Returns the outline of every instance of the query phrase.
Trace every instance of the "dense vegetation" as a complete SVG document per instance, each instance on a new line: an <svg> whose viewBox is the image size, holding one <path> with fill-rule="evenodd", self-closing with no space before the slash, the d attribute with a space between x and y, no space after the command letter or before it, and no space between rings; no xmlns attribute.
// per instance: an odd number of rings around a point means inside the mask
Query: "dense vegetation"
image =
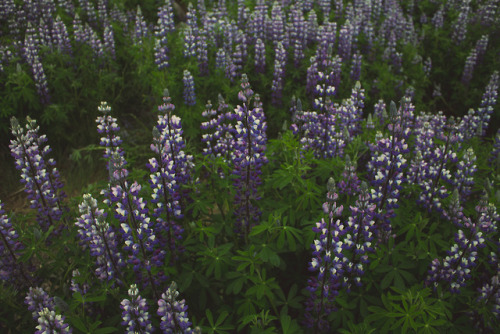
<svg viewBox="0 0 500 334"><path fill-rule="evenodd" d="M0 332L5 333L110 333L114 332L141 333L449 333L492 333L500 327L500 241L498 232L500 193L500 109L497 103L500 65L500 4L495 0L334 0L235 0L145 0L4 0L0 6L0 150L2 154L0 184Z"/></svg>

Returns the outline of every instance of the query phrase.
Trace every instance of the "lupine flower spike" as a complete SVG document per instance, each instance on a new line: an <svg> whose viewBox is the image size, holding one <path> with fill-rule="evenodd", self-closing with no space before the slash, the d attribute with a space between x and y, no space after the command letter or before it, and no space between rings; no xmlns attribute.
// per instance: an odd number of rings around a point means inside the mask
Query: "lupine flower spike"
<svg viewBox="0 0 500 334"><path fill-rule="evenodd" d="M120 307L123 310L122 315L122 325L126 327L126 334L134 334L138 333L143 334L149 334L154 332L154 331L148 311L147 301L139 295L139 291L136 285L132 283L128 292L130 299L126 299L122 300Z"/></svg>
<svg viewBox="0 0 500 334"><path fill-rule="evenodd" d="M16 169L21 170L21 181L25 186L25 190L31 203L31 208L36 208L38 211L37 220L42 230L46 231L52 226L61 230L62 225L58 226L58 222L62 219L63 213L66 209L62 202L66 194L60 189L64 186L60 180L59 170L55 167L56 162L52 158L48 159L47 155L51 150L49 146L45 144L47 141L46 135L39 135L39 128L34 120L27 118L27 122L26 129L22 128L16 118L11 118L12 133L15 137L9 146L11 150L11 154L16 160Z"/></svg>
<svg viewBox="0 0 500 334"><path fill-rule="evenodd" d="M57 333L72 333L72 329L64 322L66 318L55 312L55 303L52 297L51 297L41 288L30 288L25 299L25 302L28 306L28 310L32 312L33 319L37 320L38 324L35 332L36 334Z"/></svg>
<svg viewBox="0 0 500 334"><path fill-rule="evenodd" d="M188 307L185 303L185 300L177 300L179 294L176 283L172 282L170 286L158 301L158 306L159 306L157 314L161 317L160 327L163 333L178 333L187 334L196 333L199 331L191 329L191 323L189 320L187 312Z"/></svg>

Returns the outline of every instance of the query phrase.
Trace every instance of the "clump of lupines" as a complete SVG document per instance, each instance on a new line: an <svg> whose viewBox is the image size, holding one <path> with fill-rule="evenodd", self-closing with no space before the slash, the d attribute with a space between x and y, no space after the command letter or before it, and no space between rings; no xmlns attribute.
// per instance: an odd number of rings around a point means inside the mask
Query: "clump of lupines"
<svg viewBox="0 0 500 334"><path fill-rule="evenodd" d="M115 230L106 220L107 215L103 209L98 209L97 202L90 194L84 194L82 203L79 206L80 216L74 224L79 228L78 232L82 242L82 246L89 248L92 256L96 257L96 265L95 274L101 280L108 281L114 283L113 279L119 284L121 284L121 271L125 263L121 254L118 249L118 241L115 234Z"/></svg>
<svg viewBox="0 0 500 334"><path fill-rule="evenodd" d="M36 334L53 333L72 333L72 329L65 322L65 317L60 315L55 312L55 304L54 299L47 294L42 288L38 287L34 288L30 287L24 302L28 305L28 310L32 312L33 319L37 320L38 324Z"/></svg>
<svg viewBox="0 0 500 334"><path fill-rule="evenodd" d="M243 73L241 84L241 90L238 95L239 100L243 103L235 108L233 117L236 122L234 133L234 145L232 157L234 180L234 186L236 190L235 201L235 214L237 218L237 223L236 230L242 236L247 237L252 224L258 222L260 218L260 212L255 202L261 199L257 192L257 188L261 183L260 177L262 165L268 161L265 154L267 140L266 131L267 125L260 100L251 89L247 76ZM251 103L253 103L253 108L250 107Z"/></svg>
<svg viewBox="0 0 500 334"><path fill-rule="evenodd" d="M25 185L25 190L31 203L30 207L38 210L37 220L43 231L47 231L51 226L58 228L57 224L61 221L63 214L66 209L63 203L66 194L62 191L63 184L60 180L60 176L54 159L46 157L52 149L46 144L47 140L46 135L39 135L39 127L34 119L27 118L26 130L22 127L14 116L11 120L12 133L15 137L11 142L10 146L11 154L15 159L16 169L21 170L21 183Z"/></svg>
<svg viewBox="0 0 500 334"><path fill-rule="evenodd" d="M422 115L417 118L417 124L422 124L422 127L416 125L415 158L420 150L422 160L426 163L425 168L421 168L416 182L420 185L421 191L419 198L417 202L424 206L429 211L434 209L440 212L443 210L441 200L449 195L445 186L441 184L441 180L448 182L451 178L451 173L447 165L456 162L457 156L452 146L458 141L454 124L449 124L445 125L446 120L444 118L432 117L433 124L425 120L426 115ZM439 144L437 139L445 141L445 144Z"/></svg>
<svg viewBox="0 0 500 334"><path fill-rule="evenodd" d="M161 299L158 300L158 306L159 306L157 314L161 317L160 328L163 333L179 333L186 334L197 333L200 331L191 329L191 323L189 320L187 312L188 307L185 303L185 300L177 300L179 294L176 283L172 282L168 289L162 294Z"/></svg>
<svg viewBox="0 0 500 334"><path fill-rule="evenodd" d="M380 136L375 145L371 146L372 156L368 164L368 169L373 177L371 183L373 187L371 202L377 204L377 212L376 219L378 226L379 237L386 237L391 230L390 220L394 215L394 209L398 207L397 203L400 196L400 192L402 188L402 184L405 180L404 171L407 165L405 155L409 152L408 145L405 140L407 128L406 120L412 114L404 115L411 112L403 107L408 104L403 100L399 113L394 102L391 102L390 110L391 112L389 128L391 132L388 137Z"/></svg>
<svg viewBox="0 0 500 334"><path fill-rule="evenodd" d="M139 295L139 291L136 285L132 284L127 292L131 299L123 299L120 306L123 311L122 314L122 325L126 327L126 334L133 334L138 333L145 334L149 334L154 332L154 327L152 326L150 317L148 310L147 301Z"/></svg>
<svg viewBox="0 0 500 334"><path fill-rule="evenodd" d="M101 192L107 196L104 203L114 207L115 218L119 220L121 235L125 245L123 249L128 253L127 262L132 265L138 280L152 287L154 295L156 295L156 285L164 279L161 269L153 278L152 267L162 267L166 251L160 249L154 226L150 219L146 201L138 195L143 187L136 181L131 183L127 179L129 173L125 166L124 152L119 146L121 139L114 134L119 128L115 119L109 115L110 109L104 102L103 110L105 117L99 116L96 121L98 125L98 131L108 135L101 138L101 145L106 147L105 157L109 159L108 164L110 179L109 188ZM147 277L142 277L145 269Z"/></svg>
<svg viewBox="0 0 500 334"><path fill-rule="evenodd" d="M321 113L313 111L304 111L298 110L293 118L294 123L292 124L291 128L295 134L299 134L301 145L303 150L312 150L317 158L329 158L343 155L343 150L345 145L344 134L339 130L337 118L337 110L328 96L325 101L325 112Z"/></svg>
<svg viewBox="0 0 500 334"><path fill-rule="evenodd" d="M334 309L334 301L341 286L343 270L342 242L340 240L340 230L338 227L342 224L340 218L343 211L343 205L337 206L338 195L336 192L334 179L330 178L328 184L327 202L324 203L323 207L325 214L328 214L327 223L324 218L313 227L313 231L319 235L311 246L313 250L313 257L308 269L313 272L317 272L317 276L313 276L308 279L308 289L310 293L310 297L306 301L305 325L309 328L314 328L323 332L328 332L329 328L329 322L325 319Z"/></svg>
<svg viewBox="0 0 500 334"><path fill-rule="evenodd" d="M341 180L339 182L338 186L340 194L344 194L350 196L358 193L360 189L360 181L356 173L357 166L356 162L352 162L349 155L346 155L345 160L345 165L344 170L342 174Z"/></svg>
<svg viewBox="0 0 500 334"><path fill-rule="evenodd" d="M455 243L447 253L447 255L441 262L438 258L433 260L428 275L426 282L427 285L432 285L435 289L440 281L448 284L449 288L452 293L458 293L462 287L466 286L467 282L471 277L471 268L475 266L478 258L478 248L485 247L485 240L483 236L483 232L476 226L473 226L465 232L460 229L455 235ZM468 231L468 235L464 234Z"/></svg>
<svg viewBox="0 0 500 334"><path fill-rule="evenodd" d="M180 188L190 181L190 171L192 167L192 156L188 155L184 152L185 146L182 134L181 118L173 114L175 107L172 103L167 89L165 91L163 99L164 103L158 107L159 112L158 119L158 124L153 129L153 143L150 149L157 155L150 159L147 165L151 172L150 179L151 188L153 189L152 202L156 204L153 215L156 218L157 230L166 234L165 238L159 235L160 243L166 244L170 250L174 253L181 250L175 241L181 239L183 230L177 221L183 217L182 210L182 204L186 202L188 193Z"/></svg>
<svg viewBox="0 0 500 334"><path fill-rule="evenodd" d="M286 51L282 43L278 41L275 51L276 54L275 58L273 79L271 88L272 92L272 100L274 105L281 105L282 99L283 85L285 73L286 57Z"/></svg>
<svg viewBox="0 0 500 334"><path fill-rule="evenodd" d="M351 215L346 223L341 220L343 206L337 206L338 195L335 186L335 182L331 177L327 184L328 189L327 200L323 205L324 214L328 214L327 223L324 218L313 227L313 231L319 234L319 238L315 240L311 246L313 250L313 258L309 266L309 271L318 272L317 277L313 276L308 281L308 289L311 294L306 303L306 326L324 332L328 332L330 328L326 318L334 309L334 300L340 288L345 286L349 292L353 282L357 285L361 285L361 277L364 273L364 264L368 263L368 257L367 252L373 252L372 242L375 230L374 211L376 206L370 203L370 195L366 184L362 184L358 199L351 208Z"/></svg>
<svg viewBox="0 0 500 334"><path fill-rule="evenodd" d="M461 160L458 162L456 171L453 178L451 180L452 185L456 187L462 199L466 198L471 194L474 183L474 175L477 169L475 164L476 160L476 157L472 148L468 148L465 152Z"/></svg>
<svg viewBox="0 0 500 334"><path fill-rule="evenodd" d="M187 70L184 70L183 82L184 86L184 98L185 104L189 106L193 106L196 104L196 100L193 75L192 77L191 73Z"/></svg>
<svg viewBox="0 0 500 334"><path fill-rule="evenodd" d="M205 111L201 114L209 120L201 123L201 129L209 132L202 135L202 140L206 145L207 147L203 149L203 155L210 156L216 158L221 157L224 161L229 162L230 150L234 143L234 127L231 122L232 116L228 110L228 106L220 94L218 97L218 106L217 110L213 109L210 101L208 101Z"/></svg>
<svg viewBox="0 0 500 334"><path fill-rule="evenodd" d="M144 19L140 6L138 4L135 20L135 29L133 37L134 44L139 45L140 45L144 42L142 40L147 37L149 33L148 29L147 24Z"/></svg>

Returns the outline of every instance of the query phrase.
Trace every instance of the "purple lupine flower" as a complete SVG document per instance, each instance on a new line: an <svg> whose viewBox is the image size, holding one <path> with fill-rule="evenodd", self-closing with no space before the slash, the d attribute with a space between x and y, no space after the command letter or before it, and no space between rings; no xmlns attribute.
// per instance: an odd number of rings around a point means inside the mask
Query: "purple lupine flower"
<svg viewBox="0 0 500 334"><path fill-rule="evenodd" d="M142 186L136 182L130 183L126 180L122 178L119 183L111 188L111 202L115 203L115 218L119 220L121 229L122 238L125 244L123 248L128 254L127 262L132 265L138 279L143 282L145 286L150 285L153 290L153 295L157 295L156 286L164 279L163 272L160 270L154 277L152 273L152 266L160 268L164 265L165 251L158 247L159 242L152 222L148 215L148 211L145 200L139 196ZM143 271L146 271L148 277L143 277Z"/></svg>
<svg viewBox="0 0 500 334"><path fill-rule="evenodd" d="M105 102L101 102L99 106L97 110L103 114L103 116L98 116L96 120L97 126L97 130L99 134L104 135L100 139L100 145L105 147L105 152L103 156L107 161L106 166L108 170L112 170L111 163L111 159L114 155L118 154L120 157L124 157L124 152L120 146L122 142L121 138L117 134L120 129L117 123L117 119L111 116L111 107ZM126 164L125 159L122 163ZM111 182L111 175L110 180Z"/></svg>
<svg viewBox="0 0 500 334"><path fill-rule="evenodd" d="M344 100L339 111L340 125L341 131L347 130L349 134L349 138L353 138L360 130L360 125L362 120L362 116L364 105L364 89L360 87L362 86L358 80L352 90L350 99Z"/></svg>
<svg viewBox="0 0 500 334"><path fill-rule="evenodd" d="M192 77L191 73L187 70L184 70L183 75L184 93L183 93L185 104L189 106L193 106L196 105L196 100L193 75Z"/></svg>
<svg viewBox="0 0 500 334"><path fill-rule="evenodd" d="M176 260L177 253L183 249L177 244L177 240L182 239L183 228L176 222L183 217L181 203L183 199L188 194L179 189L190 180L189 174L192 156L187 156L183 150L185 146L182 137L182 128L180 118L172 114L174 106L170 102L170 98L167 90L164 97L164 104L158 108L160 112L158 119L158 125L153 128L153 143L150 148L158 155L150 159L147 165L151 172L150 179L151 188L153 189L152 202L156 204L153 215L156 218L157 230L162 231L165 235L158 235L160 244L166 245L173 253L172 260Z"/></svg>
<svg viewBox="0 0 500 334"><path fill-rule="evenodd" d="M379 120L379 124L382 125L384 124L388 117L387 111L386 110L386 106L385 102L381 99L374 105L374 116Z"/></svg>
<svg viewBox="0 0 500 334"><path fill-rule="evenodd" d="M476 157L472 148L468 148L464 154L462 158L457 165L457 170L451 180L452 185L456 187L462 199L466 199L471 194L472 188L474 184L474 175L477 170L475 163L476 161Z"/></svg>
<svg viewBox="0 0 500 334"><path fill-rule="evenodd" d="M34 119L27 118L26 130L20 126L17 119L11 118L12 133L15 137L9 146L11 150L11 155L14 157L17 169L21 171L21 181L25 186L25 190L31 203L30 207L38 210L37 220L43 231L47 231L52 225L58 229L62 228L62 225L57 227L58 222L62 219L63 213L66 209L62 202L66 195L62 190L63 184L60 180L59 170L55 167L56 162L53 158L48 159L47 154L51 151L50 147L46 145L47 139L45 135L39 135L39 127Z"/></svg>
<svg viewBox="0 0 500 334"><path fill-rule="evenodd" d="M24 284L30 284L32 280L27 270L26 266L18 261L20 256L19 252L24 248L23 244L18 240L19 235L12 225L9 218L5 213L2 202L0 200L0 234L1 238L0 247L0 280L9 282L20 287L24 286Z"/></svg>
<svg viewBox="0 0 500 334"><path fill-rule="evenodd" d="M331 59L332 77L332 84L336 89L340 89L341 77L342 72L341 74L342 59L337 55Z"/></svg>
<svg viewBox="0 0 500 334"><path fill-rule="evenodd" d="M368 163L368 169L371 173L372 177L371 183L374 188L371 191L371 202L377 204L377 212L375 218L377 225L379 238L385 239L390 233L391 229L391 219L395 216L394 209L398 207L398 202L402 185L405 180L403 171L406 167L406 158L403 156L410 152L403 136L402 117L399 121L394 113L391 118L392 123L391 134L389 137L383 137L378 140L375 146L371 147L372 153L371 159ZM391 109L396 109L395 104L391 101Z"/></svg>
<svg viewBox="0 0 500 334"><path fill-rule="evenodd" d="M76 269L72 271L72 277L71 281L70 290L74 293L72 294L78 293L82 296L86 295L90 289L90 288L89 284L85 282L81 285L78 281L81 281L82 279L80 271Z"/></svg>
<svg viewBox="0 0 500 334"><path fill-rule="evenodd" d="M84 194L82 203L79 206L80 216L75 223L78 228L78 232L82 246L90 248L90 255L96 258L96 267L95 271L96 275L100 280L114 283L114 279L121 285L121 271L125 264L122 256L118 249L118 243L114 228L106 221L106 214L103 210L98 208L96 200L89 194Z"/></svg>
<svg viewBox="0 0 500 334"><path fill-rule="evenodd" d="M498 94L500 81L499 71L494 71L492 74L489 82L485 89L481 102L480 106L477 110L477 113L480 119L481 132L480 134L482 137L485 133L488 127L490 119L497 101Z"/></svg>
<svg viewBox="0 0 500 334"><path fill-rule="evenodd" d="M341 179L338 184L339 192L340 194L344 194L348 196L352 196L356 194L360 191L360 181L356 173L357 166L356 162L352 162L349 155L346 155L345 160L345 164Z"/></svg>
<svg viewBox="0 0 500 334"><path fill-rule="evenodd" d="M306 25L307 27L307 31L306 36L307 44L311 44L317 41L318 22L316 13L314 9L309 12Z"/></svg>
<svg viewBox="0 0 500 334"><path fill-rule="evenodd" d="M361 278L364 274L364 268L369 262L367 253L375 251L372 242L377 231L376 220L376 204L373 204L367 184L363 182L360 187L360 192L354 206L350 207L351 214L348 219L339 232L343 236L342 241L342 250L344 258L344 267L345 272L342 283L346 288L349 293L352 283L358 286L361 286Z"/></svg>
<svg viewBox="0 0 500 334"><path fill-rule="evenodd" d="M187 26L183 33L184 37L184 47L183 54L185 58L195 57L197 56L196 51L197 37L194 35L193 30L190 26Z"/></svg>
<svg viewBox="0 0 500 334"><path fill-rule="evenodd" d="M252 224L258 222L260 217L260 212L256 204L260 197L257 192L257 188L261 183L260 175L263 164L267 162L265 154L267 140L266 131L267 125L259 97L252 91L246 74L242 74L241 90L238 95L239 100L244 104L236 106L233 117L236 122L234 133L234 145L232 157L233 168L233 175L235 175L234 186L236 190L235 201L235 214L237 218L237 223L236 230L241 236L248 237ZM251 102L253 102L253 108L249 107Z"/></svg>
<svg viewBox="0 0 500 334"><path fill-rule="evenodd" d="M340 219L343 210L343 206L337 206L336 202L338 198L335 187L335 182L331 177L328 182L327 202L325 202L323 206L325 213L329 216L326 222L324 218L312 229L318 236L311 245L313 252L313 257L309 265L308 269L313 272L317 272L317 276L311 276L308 280L308 288L310 295L306 302L305 324L308 328L312 328L324 332L328 332L330 327L327 318L334 308L333 303L341 285L344 268L344 263L345 259L342 253L342 242L340 239L343 233L339 227L342 224Z"/></svg>
<svg viewBox="0 0 500 334"><path fill-rule="evenodd" d="M331 1L329 0L318 0L318 4L320 8L323 13L324 19L324 21L328 21L331 9Z"/></svg>
<svg viewBox="0 0 500 334"><path fill-rule="evenodd" d="M234 67L234 71L237 73L235 74L240 73L243 68L244 63L243 59L242 44L237 44L235 47L235 49L232 56L232 60Z"/></svg>
<svg viewBox="0 0 500 334"><path fill-rule="evenodd" d="M488 196L486 192L484 192L483 195L478 204L475 208L478 217L476 224L479 228L485 235L487 237L496 232L498 228L497 224L500 222L500 217L497 212L495 205L488 202Z"/></svg>
<svg viewBox="0 0 500 334"><path fill-rule="evenodd" d="M93 52L94 59L100 59L104 58L104 46L102 41L95 31L95 30L90 27L90 26L86 25L86 29L88 29L88 34L90 37L88 42Z"/></svg>
<svg viewBox="0 0 500 334"><path fill-rule="evenodd" d="M291 17L292 29L290 33L290 37L291 43L294 48L294 54L293 52L295 66L298 66L301 60L305 57L304 52L306 45L306 40L307 28L303 13L301 9L293 8L291 11Z"/></svg>
<svg viewBox="0 0 500 334"><path fill-rule="evenodd" d="M218 96L218 106L217 111L213 109L209 100L202 115L209 120L201 123L201 129L209 132L202 135L202 140L206 145L207 147L203 149L203 155L207 156L211 156L215 158L222 158L225 162L229 162L230 158L230 150L234 144L234 140L233 136L234 130L233 124L230 123L232 116L230 112L228 112L228 107L221 95ZM223 179L225 176L221 170L220 175Z"/></svg>
<svg viewBox="0 0 500 334"><path fill-rule="evenodd" d="M500 266L497 265L492 267L496 270L497 274L493 275L489 280L490 281L485 283L478 289L479 295L475 301L480 305L479 310L482 305L488 307L491 311L494 317L498 321L500 318L500 275L497 273L500 272ZM477 328L480 333L487 333L494 332L495 324L490 319L486 319L483 315L478 315L479 317L478 321L475 324L475 328Z"/></svg>
<svg viewBox="0 0 500 334"><path fill-rule="evenodd" d="M243 29L246 25L249 14L249 10L245 5L244 0L238 0L237 3L237 24L240 29Z"/></svg>
<svg viewBox="0 0 500 334"><path fill-rule="evenodd" d="M485 53L488 45L489 37L488 35L482 35L480 39L476 42L475 49L477 55L477 59L478 63L481 63Z"/></svg>
<svg viewBox="0 0 500 334"><path fill-rule="evenodd" d="M286 51L282 43L278 42L275 50L276 54L274 68L274 72L271 90L272 90L272 99L273 105L281 105L282 101L282 95L284 78L285 74L286 56Z"/></svg>
<svg viewBox="0 0 500 334"><path fill-rule="evenodd" d="M165 34L171 33L175 31L175 26L173 9L171 0L164 0L163 4L158 10L158 28L161 30L165 30Z"/></svg>
<svg viewBox="0 0 500 334"><path fill-rule="evenodd" d="M28 310L32 312L33 319L38 321L38 323L36 334L51 333L72 333L72 329L64 321L65 317L55 313L55 304L54 299L47 294L42 288L36 287L37 288L30 287L24 302L28 305Z"/></svg>
<svg viewBox="0 0 500 334"><path fill-rule="evenodd" d="M47 80L43 67L43 66L38 57L37 56L32 64L32 70L34 78L36 88L41 100L42 104L46 104L46 105L50 103L50 97Z"/></svg>
<svg viewBox="0 0 500 334"><path fill-rule="evenodd" d="M128 292L130 299L123 299L119 307L123 310L122 315L123 320L121 324L126 327L126 333L131 334L135 333L146 334L154 333L154 328L152 325L148 309L147 301L139 295L139 291L136 284L132 284Z"/></svg>
<svg viewBox="0 0 500 334"><path fill-rule="evenodd" d="M442 28L444 24L444 9L442 5L441 5L439 9L434 13L434 15L431 20L432 24L436 30L438 30Z"/></svg>
<svg viewBox="0 0 500 334"><path fill-rule="evenodd" d="M108 18L108 14L107 1L105 0L98 0L97 5L97 13L99 24L103 27Z"/></svg>
<svg viewBox="0 0 500 334"><path fill-rule="evenodd" d="M48 308L44 308L38 312L38 325L36 328L35 334L56 333L72 333L72 329L69 325L65 323L65 317L58 314L55 311Z"/></svg>
<svg viewBox="0 0 500 334"><path fill-rule="evenodd" d="M175 108L171 101L168 90L165 90L163 100L164 103L157 108L159 112L157 129L158 129L161 135L161 142L165 150L171 154L174 160L176 173L177 183L184 185L190 182L191 178L191 170L193 167L193 156L185 154L185 143L182 136L183 132L180 117L173 115ZM185 197L186 191L183 196Z"/></svg>
<svg viewBox="0 0 500 334"><path fill-rule="evenodd" d="M199 31L198 39L197 37L196 52L197 58L199 71L201 76L205 76L209 74L208 65L208 51L207 38L207 34L205 29L203 29Z"/></svg>
<svg viewBox="0 0 500 334"><path fill-rule="evenodd" d="M438 123L434 126L429 122L417 120L417 124L422 124L415 127L416 131L416 141L415 149L421 152L422 159L428 164L420 170L419 183L421 191L418 202L428 210L435 209L442 212L441 199L447 197L448 193L446 187L440 183L441 180L446 181L450 180L451 174L446 165L457 160L457 156L453 149L453 144L458 140L453 126L446 126L446 131L443 125ZM436 140L440 132L446 133L445 144L437 145Z"/></svg>
<svg viewBox="0 0 500 334"><path fill-rule="evenodd" d="M339 41L339 47L338 45L339 51L339 55L342 59L344 62L348 62L350 60L351 56L352 47L353 33L352 24L347 20L342 26L340 30Z"/></svg>
<svg viewBox="0 0 500 334"><path fill-rule="evenodd" d="M158 19L157 24L155 28L155 35L156 39L155 44L155 63L159 69L163 69L168 67L168 59L169 61L168 52L168 47L167 45L168 41L167 34L175 30L173 19L173 14L170 0L165 0L165 4L158 9Z"/></svg>
<svg viewBox="0 0 500 334"><path fill-rule="evenodd" d="M461 80L462 84L467 85L469 84L471 79L473 75L474 69L476 65L477 61L477 52L475 49L471 49L471 50L466 60Z"/></svg>
<svg viewBox="0 0 500 334"><path fill-rule="evenodd" d="M355 81L359 81L361 74L362 56L359 52L359 51L354 54L351 67L351 72L350 74L351 80Z"/></svg>
<svg viewBox="0 0 500 334"><path fill-rule="evenodd" d="M489 164L495 166L500 167L500 129L498 129L495 138L493 146L488 160Z"/></svg>
<svg viewBox="0 0 500 334"><path fill-rule="evenodd" d="M88 0L79 0L79 4L83 14L86 16L88 21L92 23L94 23L97 21L96 10L93 3Z"/></svg>
<svg viewBox="0 0 500 334"><path fill-rule="evenodd" d="M341 16L342 18L343 6L343 1L341 0L334 0L335 6L335 16L338 20Z"/></svg>
<svg viewBox="0 0 500 334"><path fill-rule="evenodd" d="M429 77L432 69L432 59L429 57L427 57L423 64L423 70L426 76Z"/></svg>
<svg viewBox="0 0 500 334"><path fill-rule="evenodd" d="M279 2L275 1L273 4L271 11L271 19L270 26L268 26L268 32L269 40L271 40L275 49L277 49L280 42L284 45L285 30L284 13L281 5Z"/></svg>
<svg viewBox="0 0 500 334"><path fill-rule="evenodd" d="M185 303L185 299L177 300L179 294L176 283L172 282L168 289L162 295L161 299L158 300L158 309L157 314L161 317L160 328L163 333L174 333L191 334L196 332L190 328L191 324L189 320L187 312L188 307Z"/></svg>
<svg viewBox="0 0 500 334"><path fill-rule="evenodd" d="M41 287L35 287L37 288L30 287L26 297L25 298L25 302L28 306L28 310L32 312L33 319L38 319L38 312L47 307L50 311L55 309L55 304L54 299L47 294Z"/></svg>
<svg viewBox="0 0 500 334"><path fill-rule="evenodd" d="M464 215L463 208L460 202L460 196L457 188L455 188L451 196L449 206L447 210L443 210L443 216L447 219L451 221L457 228L461 229L466 228L470 228L470 220Z"/></svg>
<svg viewBox="0 0 500 334"><path fill-rule="evenodd" d="M317 74L319 70L318 67L318 63L317 58L318 57L314 56L310 58L310 65L307 70L306 83L306 91L309 95L313 96L315 89L317 85Z"/></svg>
<svg viewBox="0 0 500 334"><path fill-rule="evenodd" d="M110 206L114 205L115 217L120 222L122 238L125 244L124 250L129 253L127 262L132 265L138 279L144 281L145 285L149 284L152 288L156 296L156 285L164 279L162 270L158 272L154 278L151 271L151 266L162 267L164 260L165 252L159 248L153 224L150 220L146 203L139 195L142 186L136 182L131 183L127 180L128 172L125 166L124 152L119 146L120 138L114 134L119 128L115 119L109 115L110 109L105 102L100 107L105 115L97 118L99 133L106 133L106 137L101 137L101 145L106 147L105 159L107 157L110 177L109 188L101 192L107 197L104 202ZM147 273L147 278L141 277L144 269Z"/></svg>
<svg viewBox="0 0 500 334"><path fill-rule="evenodd" d="M498 21L497 12L498 14L499 5L498 1L486 1L479 4L478 3L478 8L475 14L476 14L477 19L481 21L480 22L482 26L489 27L493 24Z"/></svg>
<svg viewBox="0 0 500 334"><path fill-rule="evenodd" d="M327 108L325 113L310 112L306 111L296 115L295 120L296 123L292 125L294 132L300 132L300 139L302 150L312 150L317 158L329 158L337 156L342 156L345 143L342 132L339 131L337 124L337 111L328 98L326 104Z"/></svg>
<svg viewBox="0 0 500 334"><path fill-rule="evenodd" d="M78 13L76 13L73 20L73 26L74 38L77 43L79 43L84 44L88 42L89 38L90 37L86 35L86 32Z"/></svg>
<svg viewBox="0 0 500 334"><path fill-rule="evenodd" d="M331 83L332 81L333 73L329 73L317 72L315 92L314 92L316 97L313 102L313 107L319 112L323 112L332 106L327 106L327 99L331 99L336 93L335 87L333 87Z"/></svg>
<svg viewBox="0 0 500 334"><path fill-rule="evenodd" d="M265 51L265 46L263 42L259 37L256 41L255 50L255 68L258 73L264 73L265 71L266 60Z"/></svg>
<svg viewBox="0 0 500 334"><path fill-rule="evenodd" d="M446 283L452 293L459 293L461 288L467 285L467 280L471 279L471 268L476 265L478 254L478 248L482 248L486 245L483 237L483 233L477 228L473 226L467 231L471 235L465 235L464 231L460 230L455 235L455 243L447 253L446 257L442 259L442 263L439 259L434 259L431 264L431 268L428 272L428 276L426 280L426 285L432 285L435 289L441 281Z"/></svg>
<svg viewBox="0 0 500 334"><path fill-rule="evenodd" d="M135 45L141 45L142 43L142 39L148 37L149 33L148 29L147 24L144 19L140 6L138 4L135 19L135 28L134 32L133 39Z"/></svg>
<svg viewBox="0 0 500 334"><path fill-rule="evenodd" d="M226 58L226 54L223 48L219 48L216 54L215 64L215 68L225 70L227 66Z"/></svg>
<svg viewBox="0 0 500 334"><path fill-rule="evenodd" d="M72 55L71 41L70 41L66 26L58 15L53 25L52 36L54 45L60 52Z"/></svg>
<svg viewBox="0 0 500 334"><path fill-rule="evenodd" d="M469 20L469 14L471 9L470 6L470 0L466 0L461 2L460 11L458 16L456 20L453 24L452 30L452 34L451 38L458 46L464 41L466 37Z"/></svg>
<svg viewBox="0 0 500 334"><path fill-rule="evenodd" d="M113 27L112 26L108 20L107 19L104 23L103 42L103 50L108 54L109 54L112 59L116 59L115 52L115 44Z"/></svg>

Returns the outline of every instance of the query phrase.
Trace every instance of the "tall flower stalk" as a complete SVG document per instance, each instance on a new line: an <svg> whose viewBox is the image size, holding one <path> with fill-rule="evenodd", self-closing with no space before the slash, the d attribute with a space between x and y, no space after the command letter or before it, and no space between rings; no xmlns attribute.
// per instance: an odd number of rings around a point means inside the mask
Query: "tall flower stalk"
<svg viewBox="0 0 500 334"><path fill-rule="evenodd" d="M233 165L234 185L236 190L235 201L235 212L237 219L236 231L242 236L247 238L251 229L251 225L258 222L261 214L256 204L260 197L257 192L257 188L261 183L261 168L267 161L265 154L267 140L266 131L267 125L260 100L251 89L247 76L243 73L242 77L241 88L238 97L242 104L236 107L234 113L234 118L236 122L234 135L235 143L232 159ZM253 102L253 108L250 107Z"/></svg>
<svg viewBox="0 0 500 334"><path fill-rule="evenodd" d="M63 184L60 180L60 175L54 159L46 157L52 149L46 144L47 140L46 135L39 135L39 128L35 120L28 117L26 128L22 128L15 117L11 118L12 133L15 137L9 146L11 150L11 154L15 159L16 169L21 170L21 183L25 185L25 190L31 203L31 208L38 210L37 220L39 225L43 231L46 231L52 226L60 231L62 225L57 226L63 218L63 214L66 209L62 201L66 195L62 190Z"/></svg>

